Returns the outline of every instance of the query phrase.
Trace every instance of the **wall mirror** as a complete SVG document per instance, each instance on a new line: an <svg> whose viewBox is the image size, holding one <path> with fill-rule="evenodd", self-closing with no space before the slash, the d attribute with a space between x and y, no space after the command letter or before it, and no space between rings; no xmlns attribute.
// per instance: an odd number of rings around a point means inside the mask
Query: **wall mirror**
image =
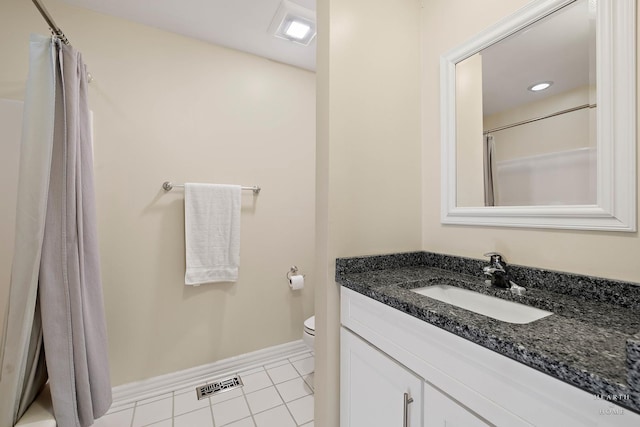
<svg viewBox="0 0 640 427"><path fill-rule="evenodd" d="M446 224L457 224L622 231L636 231L636 135L635 0L537 0L441 57L442 207L441 221Z"/></svg>

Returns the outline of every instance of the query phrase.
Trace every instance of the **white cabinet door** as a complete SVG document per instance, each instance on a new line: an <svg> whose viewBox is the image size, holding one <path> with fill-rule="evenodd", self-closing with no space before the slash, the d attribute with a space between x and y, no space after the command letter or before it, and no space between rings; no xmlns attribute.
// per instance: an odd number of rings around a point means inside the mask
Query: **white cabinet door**
<svg viewBox="0 0 640 427"><path fill-rule="evenodd" d="M486 427L495 425L483 419L455 400L429 384L425 382L424 387L424 427Z"/></svg>
<svg viewBox="0 0 640 427"><path fill-rule="evenodd" d="M423 380L342 326L341 331L341 427L402 427L405 407L405 393L413 402L407 404L407 427L418 427L422 425L422 394Z"/></svg>

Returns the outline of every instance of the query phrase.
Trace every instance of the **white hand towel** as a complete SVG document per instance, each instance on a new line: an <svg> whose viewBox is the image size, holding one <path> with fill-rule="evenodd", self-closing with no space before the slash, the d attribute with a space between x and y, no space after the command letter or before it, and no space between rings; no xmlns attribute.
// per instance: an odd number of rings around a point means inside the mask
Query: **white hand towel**
<svg viewBox="0 0 640 427"><path fill-rule="evenodd" d="M185 285L199 285L204 283L221 282L237 282L240 257L240 225L241 187L236 185L199 184L186 183L185 188L185 238L186 262Z"/></svg>

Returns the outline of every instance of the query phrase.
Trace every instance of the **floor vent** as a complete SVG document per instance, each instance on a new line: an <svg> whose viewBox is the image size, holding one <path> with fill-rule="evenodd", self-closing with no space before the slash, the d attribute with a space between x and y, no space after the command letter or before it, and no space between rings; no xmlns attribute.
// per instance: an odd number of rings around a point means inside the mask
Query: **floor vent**
<svg viewBox="0 0 640 427"><path fill-rule="evenodd" d="M206 398L212 395L217 394L231 390L243 386L242 381L239 375L235 375L235 376L219 381L209 384L201 386L196 387L196 391L198 399L199 400Z"/></svg>

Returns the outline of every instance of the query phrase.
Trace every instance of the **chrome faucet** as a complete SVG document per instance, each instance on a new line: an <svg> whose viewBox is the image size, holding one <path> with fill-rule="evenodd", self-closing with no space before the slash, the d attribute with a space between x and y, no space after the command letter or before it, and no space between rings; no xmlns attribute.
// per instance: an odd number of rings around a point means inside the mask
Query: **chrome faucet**
<svg viewBox="0 0 640 427"><path fill-rule="evenodd" d="M502 255L496 252L491 252L483 254L491 259L489 261L490 265L483 267L483 273L491 278L491 285L500 288L510 288L510 286L506 266L507 264Z"/></svg>
<svg viewBox="0 0 640 427"><path fill-rule="evenodd" d="M505 289L509 289L513 294L521 295L525 290L525 288L519 286L511 280L508 271L506 261L502 255L496 252L490 252L483 255L489 257L489 265L483 268L483 273L491 278L487 281L492 286Z"/></svg>

